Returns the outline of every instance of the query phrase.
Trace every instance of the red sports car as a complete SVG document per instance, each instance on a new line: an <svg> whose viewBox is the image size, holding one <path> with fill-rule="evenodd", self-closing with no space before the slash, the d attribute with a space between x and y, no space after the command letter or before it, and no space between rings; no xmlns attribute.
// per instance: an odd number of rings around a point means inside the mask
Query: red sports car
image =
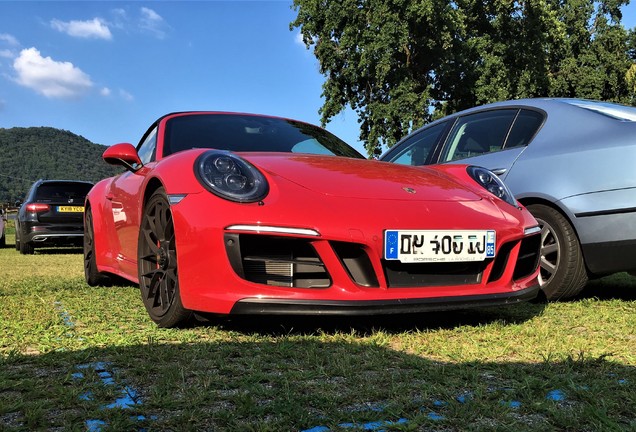
<svg viewBox="0 0 636 432"><path fill-rule="evenodd" d="M104 161L126 167L124 173L97 183L87 197L85 208L84 261L88 285L104 284L113 274L139 284L144 305L152 319L161 327L175 327L189 318L193 311L226 314L360 314L412 312L510 303L536 298L538 291L539 225L496 176L482 167L458 165L413 168L366 159L338 138L318 127L294 120L258 115L215 112L184 112L165 115L152 124L136 148L128 143L113 145L104 152Z"/></svg>

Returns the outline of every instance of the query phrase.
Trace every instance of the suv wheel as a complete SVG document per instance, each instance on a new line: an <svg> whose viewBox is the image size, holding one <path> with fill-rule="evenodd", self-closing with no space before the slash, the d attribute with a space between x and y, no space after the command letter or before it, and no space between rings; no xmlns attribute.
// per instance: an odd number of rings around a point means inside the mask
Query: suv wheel
<svg viewBox="0 0 636 432"><path fill-rule="evenodd" d="M34 254L34 247L32 243L28 242L20 242L19 245L19 250L21 254L28 255Z"/></svg>

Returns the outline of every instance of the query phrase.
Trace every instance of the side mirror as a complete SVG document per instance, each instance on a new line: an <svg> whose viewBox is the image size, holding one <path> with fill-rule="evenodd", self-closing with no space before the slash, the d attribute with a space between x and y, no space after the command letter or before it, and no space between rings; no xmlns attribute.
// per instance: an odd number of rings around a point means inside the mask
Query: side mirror
<svg viewBox="0 0 636 432"><path fill-rule="evenodd" d="M102 157L104 161L110 164L124 166L126 169L134 172L141 168L142 164L134 146L129 143L119 143L121 144L116 144L110 147L103 153Z"/></svg>

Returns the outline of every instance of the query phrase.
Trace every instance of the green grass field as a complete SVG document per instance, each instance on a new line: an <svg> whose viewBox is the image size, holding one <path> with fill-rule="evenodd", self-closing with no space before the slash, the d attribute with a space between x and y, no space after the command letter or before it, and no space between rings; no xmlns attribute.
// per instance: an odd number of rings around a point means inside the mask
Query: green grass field
<svg viewBox="0 0 636 432"><path fill-rule="evenodd" d="M84 283L81 251L58 249L38 251L33 256L22 256L13 249L13 233L9 231L7 247L0 250L0 431L39 430L106 431L110 430L275 431L403 430L408 431L636 431L636 278L623 274L592 282L580 298L563 303L518 305L506 308L384 317L354 318L215 318L184 329L158 329L147 317L136 287L91 288Z"/></svg>

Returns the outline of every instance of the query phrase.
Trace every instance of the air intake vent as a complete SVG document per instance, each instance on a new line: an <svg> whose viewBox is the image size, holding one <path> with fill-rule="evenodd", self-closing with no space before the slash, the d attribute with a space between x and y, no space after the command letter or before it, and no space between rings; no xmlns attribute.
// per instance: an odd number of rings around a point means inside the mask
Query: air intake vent
<svg viewBox="0 0 636 432"><path fill-rule="evenodd" d="M225 234L226 250L233 268L238 275L249 281L272 286L306 288L324 288L331 286L331 280L322 262L315 251L309 240L263 235L241 234Z"/></svg>
<svg viewBox="0 0 636 432"><path fill-rule="evenodd" d="M528 276L534 272L538 266L540 254L540 246L541 238L539 234L522 239L519 254L512 279L517 280Z"/></svg>
<svg viewBox="0 0 636 432"><path fill-rule="evenodd" d="M383 261L387 281L390 288L399 287L428 287L452 285L462 285L477 284L481 282L482 274L487 265L493 260L487 260L480 262L422 263L414 264L412 263L404 264L398 261Z"/></svg>

